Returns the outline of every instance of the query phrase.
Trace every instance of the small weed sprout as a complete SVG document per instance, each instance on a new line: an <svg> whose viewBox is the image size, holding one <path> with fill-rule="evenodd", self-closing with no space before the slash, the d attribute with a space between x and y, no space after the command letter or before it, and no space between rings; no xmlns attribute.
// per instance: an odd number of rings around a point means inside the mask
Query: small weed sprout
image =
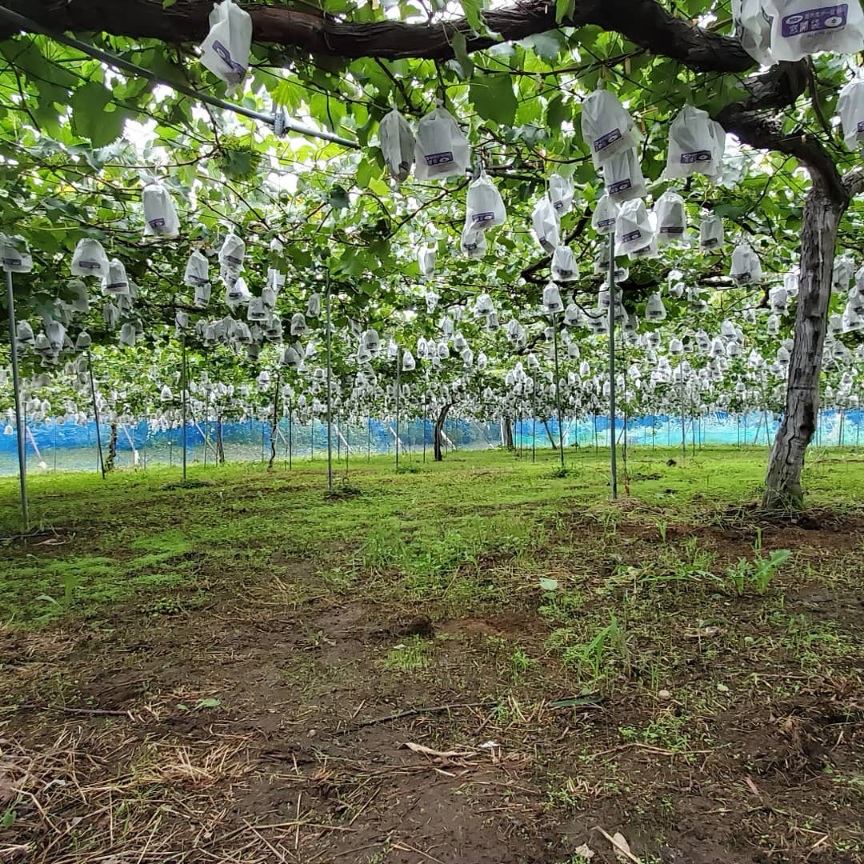
<svg viewBox="0 0 864 864"><path fill-rule="evenodd" d="M73 572L67 572L62 575L63 595L61 601L47 594L40 595L36 599L52 604L65 612L69 610L74 600L75 591L82 582L81 576Z"/></svg>
<svg viewBox="0 0 864 864"><path fill-rule="evenodd" d="M754 550L757 554L753 562L741 556L736 563L727 569L726 577L737 596L742 597L750 587L760 596L765 596L778 570L791 556L790 550L774 550L766 556L761 551L761 535L754 546Z"/></svg>
<svg viewBox="0 0 864 864"><path fill-rule="evenodd" d="M627 632L619 623L614 613L610 613L610 623L600 630L590 642L564 649L564 662L572 664L590 674L592 681L598 681L603 675L606 667L611 664L614 654L621 662L627 675L630 671L630 662Z"/></svg>
<svg viewBox="0 0 864 864"><path fill-rule="evenodd" d="M765 595L775 575L781 566L788 560L791 555L790 550L775 550L770 553L768 557L760 556L754 563L753 583L757 593L761 596Z"/></svg>
<svg viewBox="0 0 864 864"><path fill-rule="evenodd" d="M513 649L510 659L510 667L514 678L519 678L528 671L533 662L531 658L523 651L521 647L517 646Z"/></svg>

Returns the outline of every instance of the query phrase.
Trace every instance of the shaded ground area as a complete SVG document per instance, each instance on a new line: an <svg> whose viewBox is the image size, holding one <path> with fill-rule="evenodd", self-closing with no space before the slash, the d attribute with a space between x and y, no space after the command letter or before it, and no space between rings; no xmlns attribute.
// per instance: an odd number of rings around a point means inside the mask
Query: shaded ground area
<svg viewBox="0 0 864 864"><path fill-rule="evenodd" d="M393 475L389 465L362 466L349 478L354 494L324 499L319 471L267 474L242 467L202 476L211 486L166 489L168 474L121 475L102 485L81 478L35 490L43 524L38 534L6 543L0 579L4 626L0 635L0 862L317 862L491 864L837 862L864 861L863 513L854 500L864 469L853 457L814 463L807 480L815 495L806 519L768 521L749 507L763 458L729 451L668 465L668 453L632 460L628 499L608 504L601 457L573 455L567 477L554 477L551 455L534 466L504 454L474 455ZM11 513L13 487L1 487Z"/></svg>

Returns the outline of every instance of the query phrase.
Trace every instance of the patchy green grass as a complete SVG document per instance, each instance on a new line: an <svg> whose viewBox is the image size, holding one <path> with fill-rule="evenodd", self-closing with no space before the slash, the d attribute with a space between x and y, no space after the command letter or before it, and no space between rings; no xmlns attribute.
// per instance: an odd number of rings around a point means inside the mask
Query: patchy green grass
<svg viewBox="0 0 864 864"><path fill-rule="evenodd" d="M373 572L400 572L404 594L415 599L450 598L454 605L466 601L466 590L495 598L495 588L475 579L474 587L453 589L453 573L468 581L483 567L506 560L510 568L529 570L538 551L547 559L551 548L566 554L569 543L557 529L573 516L590 518L587 535L612 541L623 517L621 508L608 502L606 455L583 450L567 454L568 476L556 478L549 469L558 463L555 454L541 450L536 461L499 452L456 453L442 464L411 462L412 471L396 475L390 462L379 457L351 468L348 479L360 494L341 499L326 499L322 472L307 465L290 472L281 468L270 475L255 464L190 469L192 480L208 480L207 485L168 488L178 472L164 469L113 474L104 483L96 474L30 477L31 517L39 538L25 545L7 544L0 585L2 619L28 626L64 611L94 612L100 605L168 585L205 588L230 570L251 578L279 568L278 562L315 552L319 569L362 567ZM744 504L757 496L765 458L764 450L703 450L683 458L679 450L631 450L626 468L629 514L657 525L658 556L642 579L661 581L696 579L708 566L695 549L664 542L677 524L687 524L697 514L731 504ZM850 455L833 452L811 457L805 478L811 503L836 508L855 507L860 464ZM18 530L15 479L0 480L0 529L10 536ZM745 581L753 565L749 560L741 565Z"/></svg>
<svg viewBox="0 0 864 864"><path fill-rule="evenodd" d="M185 486L171 470L32 478L33 533L19 537L14 480L0 481L0 635L10 639L5 668L0 638L0 721L19 704L107 710L148 740L146 776L205 780L211 816L236 809L228 791L217 806L219 777L232 789L248 771L258 772L242 794L276 822L298 821L296 797L267 799L274 778L297 785L308 824L333 826L333 861L369 844L367 859L421 847L446 863L484 856L441 846L449 826L469 819L464 836L521 825L501 862L575 861L585 841L611 861L611 848L594 827L624 831L641 861L701 860L688 825L707 824L724 860L756 861L781 848L789 861L836 861L863 851L862 792L864 516L861 497L864 463L852 452L812 453L805 477L810 513L805 522L766 520L749 506L758 499L766 451L716 448L683 455L679 450L631 450L622 468L621 501L609 502L606 454L571 450L561 477L556 454L455 453L444 464L358 460L329 496L322 464L266 472L259 464L193 468ZM193 766L192 743L199 740L255 741L235 775L226 774L227 750ZM402 832L418 789L432 795L443 782L450 797L423 801L423 812L447 814L429 828L429 843ZM111 754L98 789L108 789L130 767ZM555 843L535 833L539 825L555 825ZM100 854L131 857L98 839ZM171 769L153 759L173 746ZM12 731L31 735L29 714ZM181 737L198 723L207 734ZM406 741L424 750L405 755ZM29 810L20 825L39 821Z"/></svg>

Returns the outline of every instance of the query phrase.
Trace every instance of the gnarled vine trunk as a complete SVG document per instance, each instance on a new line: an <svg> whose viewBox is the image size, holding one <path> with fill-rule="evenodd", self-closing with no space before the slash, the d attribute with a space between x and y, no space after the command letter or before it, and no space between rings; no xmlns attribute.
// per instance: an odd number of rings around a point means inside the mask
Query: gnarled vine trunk
<svg viewBox="0 0 864 864"><path fill-rule="evenodd" d="M216 452L217 464L221 465L225 463L225 457L223 435L223 427L221 414L216 419L215 437L216 439Z"/></svg>
<svg viewBox="0 0 864 864"><path fill-rule="evenodd" d="M554 437L551 432L548 421L548 419L543 419L543 423L548 439L553 450L558 450L558 445Z"/></svg>
<svg viewBox="0 0 864 864"><path fill-rule="evenodd" d="M436 420L434 430L434 461L438 462L443 461L443 428L452 405L446 403L441 409Z"/></svg>
<svg viewBox="0 0 864 864"><path fill-rule="evenodd" d="M272 414L270 422L270 457L268 465L268 471L273 471L277 453L277 435L279 420L279 396L280 392L281 376L277 374L274 389L274 394L272 406Z"/></svg>
<svg viewBox="0 0 864 864"><path fill-rule="evenodd" d="M105 462L105 472L112 472L116 466L118 434L118 427L117 423L111 423L110 428L110 434L107 460Z"/></svg>
<svg viewBox="0 0 864 864"><path fill-rule="evenodd" d="M512 419L508 416L505 416L502 420L504 436L504 444L507 450L510 451L514 450L513 423Z"/></svg>
<svg viewBox="0 0 864 864"><path fill-rule="evenodd" d="M848 202L831 195L822 183L815 179L805 205L801 235L801 255L797 312L787 385L785 412L771 452L763 497L763 506L770 509L798 509L804 504L801 479L806 449L814 436L819 407L820 379L838 227Z"/></svg>

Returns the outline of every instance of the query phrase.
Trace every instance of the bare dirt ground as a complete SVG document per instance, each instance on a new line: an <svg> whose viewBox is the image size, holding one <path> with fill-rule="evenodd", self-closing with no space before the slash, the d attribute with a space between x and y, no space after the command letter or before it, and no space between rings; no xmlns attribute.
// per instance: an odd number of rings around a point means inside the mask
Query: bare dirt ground
<svg viewBox="0 0 864 864"><path fill-rule="evenodd" d="M265 578L211 590L206 604L186 611L181 591L173 604L115 604L97 620L62 619L36 631L0 631L0 861L33 864L192 862L559 864L582 861L682 864L851 863L864 860L864 696L861 652L851 650L864 626L864 585L800 579L807 565L843 564L861 549L862 518L818 515L797 523L763 524L764 549L790 549L795 563L771 600L692 590L673 577L649 591L626 575L657 553L657 529L624 513L615 533L615 566L603 566L610 549L593 549L596 579L612 602L633 597L624 654L615 655L615 672L592 684L552 646L557 623L536 591L516 591L505 606L466 609L464 615L394 600L364 587L365 573L347 591L314 591L315 565L302 557L283 563L278 584ZM666 544L687 544L713 556L715 568L750 551L754 534L745 514L725 514L706 524L670 527ZM547 570L563 579L583 562L563 558ZM493 579L507 563L480 562L477 578ZM577 520L563 528L577 544L585 526ZM615 848L618 831L629 847Z"/></svg>

